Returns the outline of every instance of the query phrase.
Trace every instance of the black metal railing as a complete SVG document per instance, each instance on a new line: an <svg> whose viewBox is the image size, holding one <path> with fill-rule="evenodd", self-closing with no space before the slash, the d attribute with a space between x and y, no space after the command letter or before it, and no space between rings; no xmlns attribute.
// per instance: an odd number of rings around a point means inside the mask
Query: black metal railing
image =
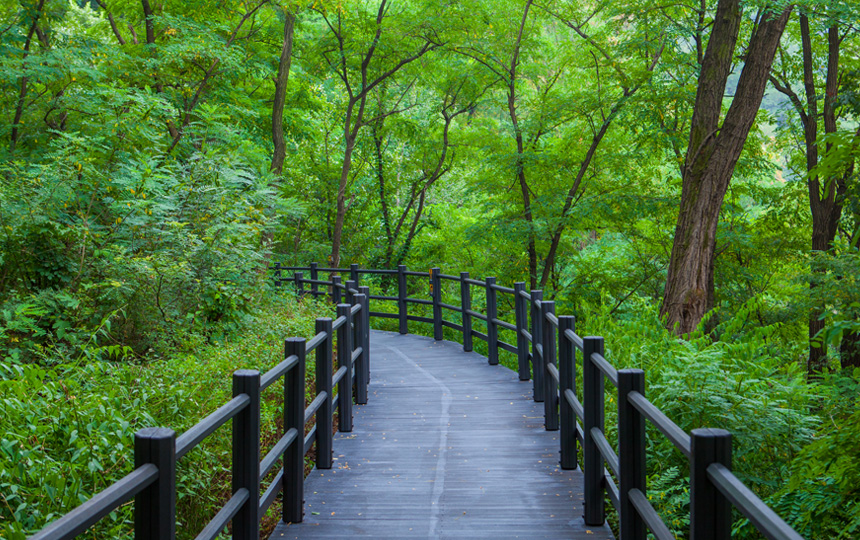
<svg viewBox="0 0 860 540"><path fill-rule="evenodd" d="M160 427L140 429L135 435L133 471L64 516L29 538L33 540L63 540L75 538L125 503L134 499L134 537L138 540L168 540L176 537L176 463L219 428L232 421L232 497L197 536L196 540L210 540L218 537L231 522L234 540L259 540L261 518L282 493L282 519L289 523L302 522L303 513L304 457L316 443L316 466L321 469L332 468L333 413L338 410L339 431L352 431L353 402L366 405L369 376L369 290L356 282L336 283L332 287L337 303L336 318L317 318L315 336L309 340L297 337L285 339L284 361L264 374L253 369L234 372L232 382L233 398L180 436L170 429ZM261 394L281 379L284 403L283 421L284 434L261 461ZM315 399L305 408L305 384L306 356L315 350L316 354ZM261 484L279 463L281 467L262 494ZM335 342L337 350L337 370L332 372ZM306 433L306 425L315 416L315 422ZM353 383L357 391L353 401Z"/></svg>
<svg viewBox="0 0 860 540"><path fill-rule="evenodd" d="M732 507L748 519L764 537L773 540L803 540L800 536L731 472L732 435L723 429L696 429L686 433L645 397L645 371L638 369L616 369L604 356L604 338L576 335L574 316L555 315L555 302L544 300L540 290L527 291L524 282L515 283L513 288L499 286L493 276L478 281L465 272L455 275L442 274L438 267L425 272L408 271L402 264L395 270L363 269L354 264L347 268L296 267L277 264L274 268L276 283L294 282L298 295L325 295L317 286L330 285L333 300L337 301L337 273L348 273L356 284L363 273L396 276L397 296L370 295L373 300L397 302L397 313L369 312L370 317L397 319L400 334L408 334L410 321L432 324L434 340L443 340L443 327L461 333L464 351L472 351L475 336L487 343L489 364L498 365L500 349L516 355L519 380L533 380L533 399L544 404L545 429L560 431L560 464L563 469L575 469L581 463L584 476L584 521L593 527L605 523L605 499L609 500L618 514L621 540L645 540L649 531L657 540L668 540L676 538L648 500L646 481L646 421L650 423L684 455L690 465L690 537L694 540L726 540L732 536ZM617 454L605 435L605 383L606 379L617 389L618 437ZM408 297L408 277L429 278L429 299ZM514 324L498 319L498 294L511 295L515 320ZM442 280L460 283L460 306L443 302ZM479 287L485 291L486 313L472 310L472 287ZM432 306L432 317L408 314L409 304ZM499 339L499 328L515 332L516 344ZM443 309L460 314L460 324L443 319ZM472 328L474 318L486 323L486 334ZM582 372L581 402L576 383L577 366ZM329 281L319 280L320 271L334 276ZM577 442L582 448L582 461L578 459ZM286 278L283 272L294 272Z"/></svg>
<svg viewBox="0 0 860 540"><path fill-rule="evenodd" d="M544 404L545 429L559 431L561 468L574 469L581 463L584 475L585 524L595 526L605 523L607 497L618 512L621 540L644 540L649 531L658 540L675 538L646 497L646 421L651 423L688 459L690 466L690 535L693 540L727 540L731 535L733 506L770 540L803 540L731 472L731 433L717 429L695 429L688 435L645 397L644 371L636 369L616 370L604 357L604 338L576 335L574 316L555 315L555 303L543 300L541 290L528 291L521 281L510 288L499 286L494 278L472 279L466 271L457 276L442 274L438 267L426 272L409 271L403 264L395 270L363 269L354 264L347 268L302 267L273 265L275 284L294 283L298 296L329 296L337 306L337 319L318 318L315 337L286 339L284 361L262 376L257 371L239 370L233 376L233 399L177 438L172 430L160 428L141 429L135 436L135 470L31 538L60 540L73 538L126 502L135 499L135 539L171 539L175 537L176 461L226 422L233 421L233 497L196 538L213 539L232 521L235 540L258 539L260 517L282 492L284 522L302 522L303 458L316 442L316 467L324 469L332 467L333 413L339 408L339 430L352 430L352 382L356 387L355 403L365 404L370 376L369 317L397 319L399 333L408 334L410 321L432 324L434 340L442 340L444 327L461 333L464 350L472 351L475 336L487 343L489 364L499 364L499 349L516 355L519 380L533 382L533 399ZM260 393L283 377L285 434L260 462ZM605 423L605 379L618 389L618 454L606 438ZM397 284L397 296L370 295L369 287L359 285L362 274L390 276ZM307 408L304 404L305 356L316 350L316 396ZM408 277L429 279L429 299L408 296ZM442 280L460 283L460 306L443 302ZM510 295L516 322L498 319L498 294ZM485 291L485 313L472 309L472 287ZM369 300L397 303L396 312L370 311ZM261 496L260 484L281 459L283 467ZM432 317L409 314L409 304L432 307ZM515 332L516 343L500 340L499 329ZM443 319L443 309L460 314L460 324ZM472 328L474 318L484 322L486 334ZM331 359L336 338L338 368L334 373ZM582 371L582 391L578 396L577 367ZM301 437L312 416L316 423ZM329 273L329 280L320 280L320 273ZM344 284L339 274L350 275ZM580 462L577 442L583 448Z"/></svg>

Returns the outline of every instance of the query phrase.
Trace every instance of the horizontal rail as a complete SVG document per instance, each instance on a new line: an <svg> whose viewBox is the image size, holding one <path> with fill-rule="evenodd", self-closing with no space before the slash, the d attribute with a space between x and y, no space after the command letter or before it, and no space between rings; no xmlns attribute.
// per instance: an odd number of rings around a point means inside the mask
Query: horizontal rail
<svg viewBox="0 0 860 540"><path fill-rule="evenodd" d="M601 355L597 353L592 353L590 359L599 370L617 387L618 385L618 379L617 370Z"/></svg>
<svg viewBox="0 0 860 540"><path fill-rule="evenodd" d="M321 285L332 285L332 282L329 280L324 280L305 278L293 278L292 281L297 281L301 283ZM305 291L309 293L314 292L317 294L325 294L320 291Z"/></svg>
<svg viewBox="0 0 860 540"><path fill-rule="evenodd" d="M388 275L395 275L399 272L397 270L385 269L365 269L359 268L358 271L359 274L365 274Z"/></svg>
<svg viewBox="0 0 860 540"><path fill-rule="evenodd" d="M628 494L629 499L640 516L648 528L657 540L675 540L675 535L670 531L646 497L639 489L631 489Z"/></svg>
<svg viewBox="0 0 860 540"><path fill-rule="evenodd" d="M554 364L547 363L545 368L547 372L554 380L556 384L560 384L560 377L558 369Z"/></svg>
<svg viewBox="0 0 860 540"><path fill-rule="evenodd" d="M460 281L460 277L459 276L449 275L440 273L436 275L441 279L443 279L455 281Z"/></svg>
<svg viewBox="0 0 860 540"><path fill-rule="evenodd" d="M305 436L303 443L303 455L307 455L308 452L316 440L317 428L315 424Z"/></svg>
<svg viewBox="0 0 860 540"><path fill-rule="evenodd" d="M618 487L614 482L612 478L604 468L604 475L603 480L606 488L606 492L617 513L621 514L620 513L620 504L619 491Z"/></svg>
<svg viewBox="0 0 860 540"><path fill-rule="evenodd" d="M577 398L574 391L571 389L566 389L564 392L564 397L566 401L571 408L574 412L580 422L584 422L584 409L582 405Z"/></svg>
<svg viewBox="0 0 860 540"><path fill-rule="evenodd" d="M261 391L263 391L298 364L298 356L294 355L290 355L289 357L267 372L261 377Z"/></svg>
<svg viewBox="0 0 860 540"><path fill-rule="evenodd" d="M31 537L30 540L70 540L82 533L101 519L109 514L157 480L159 473L158 468L153 464L146 464L138 468L62 517L51 523L45 528Z"/></svg>
<svg viewBox="0 0 860 540"><path fill-rule="evenodd" d="M689 459L691 458L691 437L683 430L673 422L660 410L643 395L639 392L633 391L628 394L628 402L644 416L680 451Z"/></svg>
<svg viewBox="0 0 860 540"><path fill-rule="evenodd" d="M467 314L484 321L488 320L487 316L482 314L479 312L469 309L465 311Z"/></svg>
<svg viewBox="0 0 860 540"><path fill-rule="evenodd" d="M342 326L347 322L347 320L346 316L340 316L335 319L332 323L332 330L336 330Z"/></svg>
<svg viewBox="0 0 860 540"><path fill-rule="evenodd" d="M433 304L432 300L421 299L417 298L407 298L404 300L408 303L412 303L420 305L433 305Z"/></svg>
<svg viewBox="0 0 860 540"><path fill-rule="evenodd" d="M745 485L725 466L719 463L712 463L707 469L708 477L722 494L747 518L748 518L763 535L770 540L804 540L801 536L788 525L769 507Z"/></svg>
<svg viewBox="0 0 860 540"><path fill-rule="evenodd" d="M499 348L511 353L515 354L519 353L516 345L510 344L506 342L499 340L497 343Z"/></svg>
<svg viewBox="0 0 860 540"><path fill-rule="evenodd" d="M413 271L405 271L404 274L408 276L423 277L427 277L431 276L429 272Z"/></svg>
<svg viewBox="0 0 860 540"><path fill-rule="evenodd" d="M521 335L522 335L530 342L534 341L533 340L532 334L526 329L524 328L520 330Z"/></svg>
<svg viewBox="0 0 860 540"><path fill-rule="evenodd" d="M619 476L619 460L617 455L607 440L604 433L598 427L592 427L591 432L592 438L602 457L609 467L613 474L617 477Z"/></svg>
<svg viewBox="0 0 860 540"><path fill-rule="evenodd" d="M354 315L360 312L362 305L357 303L352 306L351 305L350 311L352 315Z"/></svg>
<svg viewBox="0 0 860 540"><path fill-rule="evenodd" d="M523 290L519 292L519 295L523 298L527 300L531 301L532 297L531 294Z"/></svg>
<svg viewBox="0 0 860 540"><path fill-rule="evenodd" d="M356 347L353 351L351 357L351 365L355 363L356 361L361 355L364 352L362 347Z"/></svg>
<svg viewBox="0 0 860 540"><path fill-rule="evenodd" d="M412 321L430 323L430 324L434 323L434 318L430 317L407 315L407 320Z"/></svg>
<svg viewBox="0 0 860 540"><path fill-rule="evenodd" d="M298 433L295 428L290 428L281 438L269 452L262 461L260 467L260 480L262 481L270 471L277 461L284 453L291 444L297 439Z"/></svg>
<svg viewBox="0 0 860 540"><path fill-rule="evenodd" d="M464 281L465 283L482 287L486 287L486 282L484 281L478 280L471 278L466 278Z"/></svg>
<svg viewBox="0 0 860 540"><path fill-rule="evenodd" d="M334 374L332 378L332 386L336 386L348 371L346 366L340 366Z"/></svg>
<svg viewBox="0 0 860 540"><path fill-rule="evenodd" d="M235 397L199 422L176 439L176 445L175 454L177 460L181 458L203 440L231 419L245 408L250 402L250 397L246 394L241 394Z"/></svg>
<svg viewBox="0 0 860 540"><path fill-rule="evenodd" d="M565 337L575 346L582 351L584 346L583 340L573 331L568 329L564 333Z"/></svg>
<svg viewBox="0 0 860 540"><path fill-rule="evenodd" d="M456 331L463 332L463 326L443 319L442 322L441 320L443 326L450 328Z"/></svg>
<svg viewBox="0 0 860 540"><path fill-rule="evenodd" d="M329 334L324 331L317 334L306 343L306 353L309 353L316 349L320 345L327 339L329 338Z"/></svg>
<svg viewBox="0 0 860 540"><path fill-rule="evenodd" d="M284 469L281 468L275 478L266 490L260 500L260 516L263 516L277 498L283 486Z"/></svg>
<svg viewBox="0 0 860 540"><path fill-rule="evenodd" d="M512 324L494 317L493 322L493 323L505 329L507 329L516 332L517 328L515 324Z"/></svg>
<svg viewBox="0 0 860 540"><path fill-rule="evenodd" d="M398 319L399 317L400 316L396 313L392 313L378 312L370 311L368 316L375 317L383 318Z"/></svg>
<svg viewBox="0 0 860 540"><path fill-rule="evenodd" d="M491 284L491 288L499 292L501 292L509 294L513 294L516 292L515 289L502 286L495 284Z"/></svg>
<svg viewBox="0 0 860 540"><path fill-rule="evenodd" d="M397 297L392 296L376 295L371 295L373 294L369 295L369 299L373 300L390 301L397 301L400 299Z"/></svg>
<svg viewBox="0 0 860 540"><path fill-rule="evenodd" d="M446 309L460 313L462 313L462 309L461 307L445 303L444 303L439 302L439 306Z"/></svg>
<svg viewBox="0 0 860 540"><path fill-rule="evenodd" d="M226 504L216 515L194 540L213 540L219 536L242 507L249 500L249 491L244 488L237 490Z"/></svg>
<svg viewBox="0 0 860 540"><path fill-rule="evenodd" d="M489 337L485 334L475 330L472 330L472 335L486 342L489 340Z"/></svg>
<svg viewBox="0 0 860 540"><path fill-rule="evenodd" d="M558 318L552 313L547 313L545 314L545 318L550 324L556 328L558 328L559 322L558 323Z"/></svg>
<svg viewBox="0 0 860 540"><path fill-rule="evenodd" d="M305 418L304 422L307 423L310 419L318 410L326 399L329 397L327 391L321 391L306 409L305 412Z"/></svg>

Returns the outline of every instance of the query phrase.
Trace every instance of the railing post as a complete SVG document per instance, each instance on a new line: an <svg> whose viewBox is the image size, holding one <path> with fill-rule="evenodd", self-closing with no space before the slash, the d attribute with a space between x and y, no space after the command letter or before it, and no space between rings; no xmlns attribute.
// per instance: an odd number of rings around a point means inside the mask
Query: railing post
<svg viewBox="0 0 860 540"><path fill-rule="evenodd" d="M646 540L646 524L628 498L630 490L636 489L646 496L646 430L645 417L629 402L628 397L631 392L645 393L645 384L644 371L637 369L623 369L618 371L618 396L619 478L620 540Z"/></svg>
<svg viewBox="0 0 860 540"><path fill-rule="evenodd" d="M487 321L488 351L488 361L489 365L498 365L499 361L498 346L498 327L495 321L498 317L497 300L497 292L494 286L496 283L496 277L485 277L486 297Z"/></svg>
<svg viewBox="0 0 860 540"><path fill-rule="evenodd" d="M353 316L352 335L353 350L361 347L361 353L356 359L352 369L355 374L355 402L360 405L367 403L367 384L365 364L367 356L367 349L364 348L364 311L367 307L365 302L367 298L364 293L355 294L355 303L361 307L357 316Z"/></svg>
<svg viewBox="0 0 860 540"><path fill-rule="evenodd" d="M356 290L360 283L360 279L359 266L358 264L350 264L350 279L355 282Z"/></svg>
<svg viewBox="0 0 860 540"><path fill-rule="evenodd" d="M357 315L353 317L353 334L352 338L353 350L361 347L362 351L353 365L352 372L354 375L354 389L355 403L361 405L367 403L366 360L368 356L368 351L364 348L365 334L364 327L366 304L366 296L363 291L354 296L355 305L360 305L361 308ZM358 290L362 291L366 287L362 287Z"/></svg>
<svg viewBox="0 0 860 540"><path fill-rule="evenodd" d="M280 262L276 262L274 268L275 268L274 277L274 285L277 289L281 287L281 279L282 275L281 264Z"/></svg>
<svg viewBox="0 0 860 540"><path fill-rule="evenodd" d="M134 434L134 462L135 468L148 464L154 464L158 469L158 477L156 481L135 496L134 511L135 521L134 530L136 540L173 540L175 536L176 508L176 480L175 433L170 428L143 428Z"/></svg>
<svg viewBox="0 0 860 540"><path fill-rule="evenodd" d="M408 334L408 321L407 317L408 313L407 300L407 295L408 291L407 286L407 277L406 272L408 268L404 265L399 265L397 278L398 280L398 309L399 331L400 334Z"/></svg>
<svg viewBox="0 0 860 540"><path fill-rule="evenodd" d="M233 418L232 451L233 468L232 475L232 489L234 494L241 489L247 489L249 498L233 519L233 539L238 540L259 540L260 461L260 372L255 370L239 370L233 373L233 398L245 394L250 398L249 404Z"/></svg>
<svg viewBox="0 0 860 540"><path fill-rule="evenodd" d="M691 540L727 540L731 538L732 520L731 503L721 494L708 477L707 468L714 463L719 463L730 469L732 460L732 437L728 431L720 429L694 429L691 433L690 494L691 530Z"/></svg>
<svg viewBox="0 0 860 540"><path fill-rule="evenodd" d="M353 377L352 354L354 350L354 331L352 327L353 321L350 304L338 304L337 309L337 317L346 317L346 322L339 328L337 337L338 343L337 349L338 367L346 367L346 372L338 384L339 424L339 430L343 432L351 432L353 428L353 396L352 392L353 384ZM360 295L356 294L353 297L353 302ZM331 385L331 373L328 380ZM331 437L331 431L328 436Z"/></svg>
<svg viewBox="0 0 860 540"><path fill-rule="evenodd" d="M370 294L370 288L367 286L362 286L358 289L364 296L363 304L361 315L363 333L359 342L362 347L364 352L362 356L362 364L364 372L363 380L364 384L363 397L364 401L358 403L367 404L367 386L370 380Z"/></svg>
<svg viewBox="0 0 860 540"><path fill-rule="evenodd" d="M471 300L470 285L467 280L471 278L469 272L460 272L460 287L462 315L463 337L463 351L468 352L473 351L472 320L472 316L468 312L472 309Z"/></svg>
<svg viewBox="0 0 860 540"><path fill-rule="evenodd" d="M575 379L575 346L565 335L567 329L575 333L575 316L559 316L558 353L560 407L560 462L562 469L571 470L577 468L576 415L564 396L567 390L571 390L575 395L576 390Z"/></svg>
<svg viewBox="0 0 860 540"><path fill-rule="evenodd" d="M525 282L518 282L514 284L514 292L515 317L517 332L518 377L522 381L526 381L530 379L528 360L528 341L522 332L528 327L527 310L527 300L523 298L521 293L525 292Z"/></svg>
<svg viewBox="0 0 860 540"><path fill-rule="evenodd" d="M430 269L432 306L433 316L434 340L439 341L443 340L442 314L441 301L441 287L440 268L436 267Z"/></svg>
<svg viewBox="0 0 860 540"><path fill-rule="evenodd" d="M533 290L531 294L530 311L531 313L532 355L533 397L535 402L544 402L544 394L543 379L544 371L542 359L542 353L543 321L537 303L542 301L542 290Z"/></svg>
<svg viewBox="0 0 860 540"><path fill-rule="evenodd" d="M341 303L341 290L339 286L342 284L341 277L338 275L332 275L331 278L332 285L331 294L331 302L335 304L335 305Z"/></svg>
<svg viewBox="0 0 860 540"><path fill-rule="evenodd" d="M354 280L348 280L345 285L346 285L346 289L344 294L343 303L351 304L353 301L353 290L358 290L358 283Z"/></svg>
<svg viewBox="0 0 860 540"><path fill-rule="evenodd" d="M294 278L295 284L297 297L301 299L304 297L303 282L303 272L294 272Z"/></svg>
<svg viewBox="0 0 860 540"><path fill-rule="evenodd" d="M604 354L604 341L602 337L583 337L583 379L584 441L583 445L584 461L584 503L585 509L584 516L586 525L596 526L604 524L605 518L604 487L604 472L603 459L594 441L592 434L593 429L604 431L604 376L590 358L593 353Z"/></svg>
<svg viewBox="0 0 860 540"><path fill-rule="evenodd" d="M542 363L544 370L544 400L545 430L550 431L559 430L558 408L559 404L558 387L555 380L548 371L547 366L556 364L556 328L548 321L548 314L555 314L555 305L553 301L542 301L541 306L541 314L543 329L542 345L543 349L543 358Z"/></svg>
<svg viewBox="0 0 860 540"><path fill-rule="evenodd" d="M295 440L287 449L284 455L284 473L282 519L287 523L301 523L303 518L304 450L303 439L304 433L306 350L306 339L297 337L285 339L285 358L295 354L298 358L297 365L286 373L284 380L284 432L294 428L297 434Z"/></svg>
<svg viewBox="0 0 860 540"><path fill-rule="evenodd" d="M317 262L311 262L310 265L310 278L312 281L316 281L319 279L318 264ZM313 282L311 285L311 294L312 298L316 298L319 293L319 288L317 283Z"/></svg>
<svg viewBox="0 0 860 540"><path fill-rule="evenodd" d="M315 416L316 428L316 466L320 469L330 469L332 465L332 419L333 409L332 368L333 342L335 338L333 330L333 322L331 318L316 318L316 335L325 331L327 338L316 348L315 369L315 391L316 395L326 391L327 396L324 402L317 411ZM303 429L300 435L304 435Z"/></svg>

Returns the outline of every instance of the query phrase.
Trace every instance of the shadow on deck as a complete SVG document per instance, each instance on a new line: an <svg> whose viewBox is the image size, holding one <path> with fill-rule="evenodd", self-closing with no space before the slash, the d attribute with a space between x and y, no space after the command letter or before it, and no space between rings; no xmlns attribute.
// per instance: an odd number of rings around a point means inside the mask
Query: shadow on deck
<svg viewBox="0 0 860 540"><path fill-rule="evenodd" d="M371 377L369 403L356 408L354 431L335 434L333 469L312 471L306 482L304 523L278 525L270 539L359 538L554 538L601 540L614 538L608 527L585 527L582 517L582 474L578 471L564 471L559 468L558 433L544 431L542 405L532 402L531 383L520 382L515 372L501 366L488 366L485 356L463 352L461 345L420 336L375 331L371 333Z"/></svg>

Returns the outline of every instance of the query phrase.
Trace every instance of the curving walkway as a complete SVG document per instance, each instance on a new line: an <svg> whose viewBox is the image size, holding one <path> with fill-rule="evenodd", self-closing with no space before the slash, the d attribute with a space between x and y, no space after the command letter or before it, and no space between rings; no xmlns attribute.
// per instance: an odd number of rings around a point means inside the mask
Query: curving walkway
<svg viewBox="0 0 860 540"><path fill-rule="evenodd" d="M613 537L608 527L585 527L582 518L582 483L580 471L562 471L558 466L558 432L544 431L541 405L531 401L531 383L519 382L515 372L500 366L488 366L485 356L463 352L461 345L420 336L375 331L371 332L371 380L368 405L356 406L354 432L335 434L334 449L335 463L331 470L313 470L305 484L305 514L303 524L279 524L270 539L365 538L536 538L605 540Z"/></svg>

